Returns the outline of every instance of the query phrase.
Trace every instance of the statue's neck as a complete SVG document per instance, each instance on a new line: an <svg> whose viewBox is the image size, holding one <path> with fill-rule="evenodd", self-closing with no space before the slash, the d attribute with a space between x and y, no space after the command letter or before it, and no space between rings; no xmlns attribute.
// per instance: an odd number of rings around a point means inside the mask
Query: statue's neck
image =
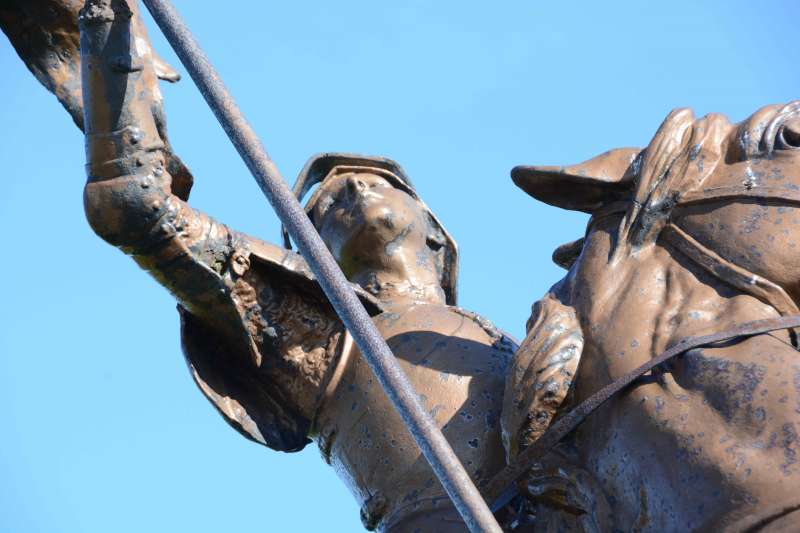
<svg viewBox="0 0 800 533"><path fill-rule="evenodd" d="M389 310L406 307L423 303L445 305L445 296L437 278L431 279L427 276L421 276L416 273L409 275L404 275L381 269L371 269L363 271L351 276L352 281L359 284L368 292L373 295Z"/></svg>

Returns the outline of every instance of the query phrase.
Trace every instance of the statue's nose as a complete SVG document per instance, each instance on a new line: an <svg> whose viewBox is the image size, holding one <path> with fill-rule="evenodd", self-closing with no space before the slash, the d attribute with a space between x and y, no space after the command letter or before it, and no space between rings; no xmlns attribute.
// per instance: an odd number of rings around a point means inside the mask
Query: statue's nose
<svg viewBox="0 0 800 533"><path fill-rule="evenodd" d="M783 132L784 141L789 145L793 147L800 147L800 116L790 120L784 125Z"/></svg>
<svg viewBox="0 0 800 533"><path fill-rule="evenodd" d="M353 197L356 197L366 189L366 184L362 179L352 176L346 179L346 184L348 193Z"/></svg>

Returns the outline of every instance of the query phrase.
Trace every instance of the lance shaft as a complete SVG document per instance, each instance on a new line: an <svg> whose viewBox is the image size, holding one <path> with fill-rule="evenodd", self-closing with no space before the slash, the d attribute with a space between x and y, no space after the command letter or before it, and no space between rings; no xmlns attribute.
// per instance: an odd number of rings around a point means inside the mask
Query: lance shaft
<svg viewBox="0 0 800 533"><path fill-rule="evenodd" d="M169 0L142 0L187 70L263 192L290 234L340 318L350 332L372 370L467 525L472 532L501 532L499 525L445 438L419 400L418 396L394 358L390 349L372 321L314 227L216 72Z"/></svg>

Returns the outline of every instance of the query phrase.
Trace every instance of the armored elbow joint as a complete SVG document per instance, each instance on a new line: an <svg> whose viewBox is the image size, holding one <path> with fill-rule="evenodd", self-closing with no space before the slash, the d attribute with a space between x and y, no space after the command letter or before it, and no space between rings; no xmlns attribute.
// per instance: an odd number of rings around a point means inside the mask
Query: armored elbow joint
<svg viewBox="0 0 800 533"><path fill-rule="evenodd" d="M135 249L146 245L154 226L173 209L174 197L169 193L170 183L170 176L164 169L164 157L162 151L142 152L133 153L121 159L101 164L106 170L113 169L116 176L99 176L90 174L90 178L84 189L84 205L87 218L95 233L112 245ZM133 171L120 174L117 171L130 165Z"/></svg>

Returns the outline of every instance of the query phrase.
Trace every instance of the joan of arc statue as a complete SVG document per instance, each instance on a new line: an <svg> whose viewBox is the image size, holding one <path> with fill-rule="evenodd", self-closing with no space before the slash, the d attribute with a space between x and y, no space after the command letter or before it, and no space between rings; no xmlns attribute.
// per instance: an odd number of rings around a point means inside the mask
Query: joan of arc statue
<svg viewBox="0 0 800 533"><path fill-rule="evenodd" d="M50 2L48 14L35 12L43 2L6 7L4 29L29 67L47 87L53 90L85 133L88 179L83 196L88 223L101 238L125 252L178 300L184 351L194 381L227 422L247 438L278 451L297 452L314 440L359 502L364 526L390 531L423 530L462 531L464 527L452 504L301 257L286 246L267 243L226 226L187 204L192 178L167 141L158 79L175 80L176 74L153 54L135 2L123 0L90 0L75 17L83 2ZM456 307L457 245L419 195L399 164L387 158L327 153L312 157L299 175L295 189L300 200L310 195L306 208L311 220L366 306L422 400L479 488L506 464L499 424L507 365L516 345L482 317ZM69 29L77 17L80 25L80 47ZM74 59L81 54L82 84ZM59 54L43 54L55 43Z"/></svg>

